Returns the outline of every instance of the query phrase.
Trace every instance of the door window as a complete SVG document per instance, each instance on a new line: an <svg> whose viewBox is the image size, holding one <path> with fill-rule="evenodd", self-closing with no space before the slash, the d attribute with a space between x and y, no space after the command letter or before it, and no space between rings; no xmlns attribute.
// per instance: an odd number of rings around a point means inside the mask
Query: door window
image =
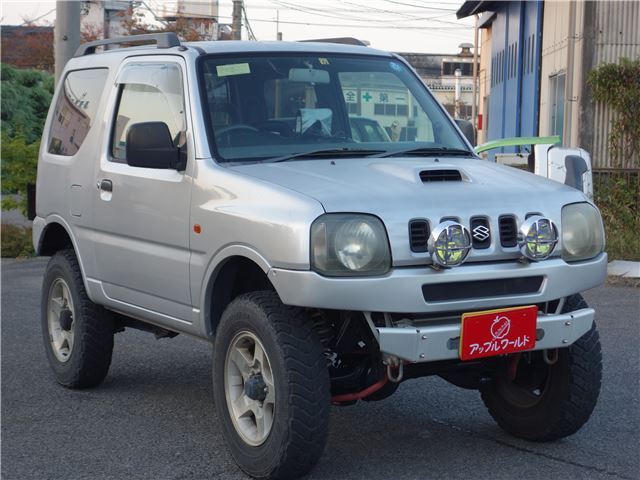
<svg viewBox="0 0 640 480"><path fill-rule="evenodd" d="M177 64L131 64L126 67L121 74L118 81L120 88L120 96L115 116L111 153L113 161L126 163L126 138L129 127L134 124L146 122L163 122L167 125L176 146L180 145L182 134L186 128L184 108L184 101L181 70Z"/></svg>

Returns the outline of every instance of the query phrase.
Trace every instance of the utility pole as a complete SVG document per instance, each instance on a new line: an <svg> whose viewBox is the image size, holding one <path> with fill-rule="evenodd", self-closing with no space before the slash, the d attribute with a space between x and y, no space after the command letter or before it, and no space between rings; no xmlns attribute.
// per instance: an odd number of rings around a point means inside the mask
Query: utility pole
<svg viewBox="0 0 640 480"><path fill-rule="evenodd" d="M478 55L479 44L478 35L478 19L479 17L477 13L475 16L474 33L474 44L473 67L473 76L472 99L472 117L471 122L476 130L478 125L477 119L478 101Z"/></svg>
<svg viewBox="0 0 640 480"><path fill-rule="evenodd" d="M55 78L56 84L59 80L65 65L70 58L72 58L76 50L80 44L80 10L81 2L75 1L64 1L58 0L56 3L56 15L54 31Z"/></svg>
<svg viewBox="0 0 640 480"><path fill-rule="evenodd" d="M279 9L277 9L276 26L276 38L278 41L282 41L282 33L279 28Z"/></svg>
<svg viewBox="0 0 640 480"><path fill-rule="evenodd" d="M462 71L461 73L461 69L456 69L454 73L455 77L455 82L454 105L454 118L460 118L460 114L461 92L461 86L460 82Z"/></svg>
<svg viewBox="0 0 640 480"><path fill-rule="evenodd" d="M242 19L243 1L241 0L233 0L232 26L232 40L241 40L241 31Z"/></svg>

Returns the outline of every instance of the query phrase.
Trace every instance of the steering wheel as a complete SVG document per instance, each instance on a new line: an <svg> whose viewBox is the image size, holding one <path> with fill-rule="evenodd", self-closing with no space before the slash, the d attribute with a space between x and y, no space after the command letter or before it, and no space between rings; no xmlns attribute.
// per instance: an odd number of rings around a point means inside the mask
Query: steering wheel
<svg viewBox="0 0 640 480"><path fill-rule="evenodd" d="M233 135L245 131L255 133L259 131L258 129L253 127L249 125L241 124L237 124L215 129L215 135L216 139L221 143L223 143L227 146L232 146L231 140Z"/></svg>

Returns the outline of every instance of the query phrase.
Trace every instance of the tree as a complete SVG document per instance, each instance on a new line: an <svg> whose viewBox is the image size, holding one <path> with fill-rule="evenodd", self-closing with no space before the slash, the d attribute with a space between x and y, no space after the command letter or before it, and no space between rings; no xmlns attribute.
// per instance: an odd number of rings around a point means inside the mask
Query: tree
<svg viewBox="0 0 640 480"><path fill-rule="evenodd" d="M624 164L622 159L628 159L630 166L639 162L640 150L640 59L632 60L621 58L619 63L611 63L603 64L588 73L588 84L592 88L594 100L602 102L610 107L616 114L611 123L611 131L609 139L609 150L612 160L620 165Z"/></svg>

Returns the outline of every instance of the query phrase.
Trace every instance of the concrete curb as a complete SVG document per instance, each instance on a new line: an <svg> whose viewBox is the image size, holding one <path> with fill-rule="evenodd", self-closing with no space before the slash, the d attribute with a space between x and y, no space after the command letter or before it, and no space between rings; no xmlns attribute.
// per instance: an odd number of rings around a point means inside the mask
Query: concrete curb
<svg viewBox="0 0 640 480"><path fill-rule="evenodd" d="M621 277L628 278L633 278L640 279L640 262L626 261L620 260L616 260L609 263L607 270L608 275Z"/></svg>

